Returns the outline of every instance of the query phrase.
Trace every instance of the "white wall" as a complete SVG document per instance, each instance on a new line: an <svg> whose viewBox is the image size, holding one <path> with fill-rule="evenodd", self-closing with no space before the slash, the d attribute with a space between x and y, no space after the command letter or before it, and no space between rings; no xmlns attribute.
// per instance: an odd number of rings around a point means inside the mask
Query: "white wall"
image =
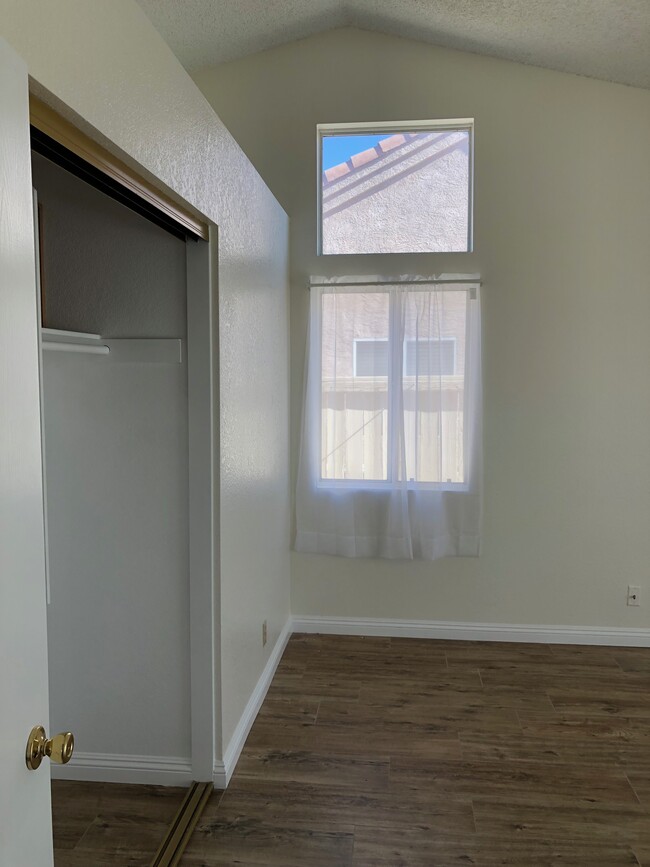
<svg viewBox="0 0 650 867"><path fill-rule="evenodd" d="M90 132L218 225L221 383L221 596L216 615L223 628L221 655L222 706L224 711L223 740L226 745L289 613L288 502L287 288L286 281L288 219L250 163L134 0L56 0L0 0L0 32L27 62L36 89L66 115L84 121ZM261 622L268 619L269 643L261 647Z"/></svg>
<svg viewBox="0 0 650 867"><path fill-rule="evenodd" d="M648 458L650 342L646 334L650 320L650 163L646 155L650 132L650 92L438 48L408 40L348 29L321 35L196 74L196 80L292 218L292 455L297 456L309 274L480 271L485 281L482 301L485 392L485 484L483 549L481 558L410 564L292 554L292 607L294 614L520 623L639 626L648 624L650 541L650 462ZM316 257L316 123L474 117L476 121L475 250L474 254ZM626 584L640 584L646 607L626 608Z"/></svg>
<svg viewBox="0 0 650 867"><path fill-rule="evenodd" d="M187 377L186 364L114 363L106 357L45 351L43 355L43 382L51 603L48 608L48 628L51 728L75 731L78 753L190 756ZM41 157L33 160L33 181L43 213L43 258L48 326L108 335L186 338L185 244Z"/></svg>

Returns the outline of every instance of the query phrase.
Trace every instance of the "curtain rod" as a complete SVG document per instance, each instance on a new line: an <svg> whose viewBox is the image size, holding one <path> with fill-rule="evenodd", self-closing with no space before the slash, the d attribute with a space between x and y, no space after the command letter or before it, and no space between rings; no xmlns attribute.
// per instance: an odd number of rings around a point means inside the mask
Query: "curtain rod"
<svg viewBox="0 0 650 867"><path fill-rule="evenodd" d="M325 282L310 282L309 287L322 288L326 288L340 286L352 287L361 286L380 286L403 285L417 286L418 285L436 285L459 284L481 286L483 281L479 279L456 278L446 279L437 279L434 278L425 280L406 280L396 279L390 280Z"/></svg>

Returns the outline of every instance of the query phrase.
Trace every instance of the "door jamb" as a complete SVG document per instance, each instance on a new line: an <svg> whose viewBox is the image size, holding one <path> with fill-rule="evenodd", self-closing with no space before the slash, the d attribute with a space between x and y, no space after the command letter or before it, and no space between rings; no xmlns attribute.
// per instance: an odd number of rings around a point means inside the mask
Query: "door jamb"
<svg viewBox="0 0 650 867"><path fill-rule="evenodd" d="M189 481L188 502L189 506L190 680L191 754L192 776L195 781L212 782L216 755L221 749L220 678L219 651L220 647L219 458L219 367L218 324L218 228L196 216L196 222L206 240L186 241L187 263L187 342ZM148 182L150 195L156 194L156 186ZM168 199L165 193L159 192L161 198Z"/></svg>
<svg viewBox="0 0 650 867"><path fill-rule="evenodd" d="M220 717L220 667L217 663L220 632L219 564L219 401L218 288L218 228L211 224L209 242L187 242L187 337L189 452L189 526L191 703L191 754L193 779L202 782L212 781L216 750L221 744Z"/></svg>

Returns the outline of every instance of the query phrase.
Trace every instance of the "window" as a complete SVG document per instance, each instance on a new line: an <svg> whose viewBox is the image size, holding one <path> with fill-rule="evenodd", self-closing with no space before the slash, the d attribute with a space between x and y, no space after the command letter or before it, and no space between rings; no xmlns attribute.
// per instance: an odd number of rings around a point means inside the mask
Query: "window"
<svg viewBox="0 0 650 867"><path fill-rule="evenodd" d="M354 339L354 377L387 377L389 364L388 345L388 340L379 340L364 338Z"/></svg>
<svg viewBox="0 0 650 867"><path fill-rule="evenodd" d="M472 194L473 120L455 120L353 125L352 124L318 125L319 196L318 200L319 254L349 254L423 252L466 252L472 249Z"/></svg>
<svg viewBox="0 0 650 867"><path fill-rule="evenodd" d="M320 362L318 380L309 386L317 389L320 419L319 476L321 483L388 484L396 480L453 487L467 484L466 416L472 385L468 372L468 312L476 289L451 285L440 287L412 284L407 287L396 286L369 291L364 287L326 288L321 291L318 310L313 311L312 327L318 328Z"/></svg>
<svg viewBox="0 0 650 867"><path fill-rule="evenodd" d="M421 376L453 375L455 371L455 353L456 339L452 337L439 339L407 339L404 344L404 375L408 377ZM354 377L379 376L388 376L389 357L387 340L377 340L360 338L354 341Z"/></svg>
<svg viewBox="0 0 650 867"><path fill-rule="evenodd" d="M311 307L301 448L296 488L296 551L342 556L432 560L448 556L478 556L480 549L482 440L481 409L480 294L477 276L458 275L432 278L404 277L397 279L377 277L320 278L311 280Z"/></svg>

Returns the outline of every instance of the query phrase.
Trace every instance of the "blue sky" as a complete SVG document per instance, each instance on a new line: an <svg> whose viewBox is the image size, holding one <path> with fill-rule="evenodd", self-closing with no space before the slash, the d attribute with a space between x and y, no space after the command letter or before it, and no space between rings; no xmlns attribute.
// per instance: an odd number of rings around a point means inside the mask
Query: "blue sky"
<svg viewBox="0 0 650 867"><path fill-rule="evenodd" d="M322 140L322 169L325 170L346 161L353 155L373 147L380 141L393 134L393 133L378 135L336 135L324 136Z"/></svg>

